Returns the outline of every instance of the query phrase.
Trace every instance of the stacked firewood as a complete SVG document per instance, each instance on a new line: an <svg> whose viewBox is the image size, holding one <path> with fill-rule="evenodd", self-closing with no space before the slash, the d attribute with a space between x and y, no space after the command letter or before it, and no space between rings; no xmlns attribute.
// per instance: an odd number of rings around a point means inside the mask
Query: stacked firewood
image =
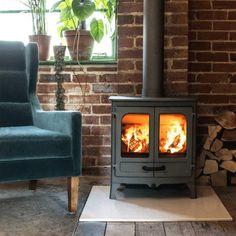
<svg viewBox="0 0 236 236"><path fill-rule="evenodd" d="M198 184L211 184L214 186L226 186L228 182L229 178L235 179L233 174L236 173L236 116L234 112L226 111L221 114L215 118L215 124L208 126L208 136L206 139L203 149L200 154L197 158L196 165L196 175Z"/></svg>

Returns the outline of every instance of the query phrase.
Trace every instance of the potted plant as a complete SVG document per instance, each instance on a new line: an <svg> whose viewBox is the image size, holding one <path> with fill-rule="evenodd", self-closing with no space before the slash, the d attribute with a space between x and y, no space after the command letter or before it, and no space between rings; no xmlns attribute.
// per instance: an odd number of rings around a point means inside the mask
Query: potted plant
<svg viewBox="0 0 236 236"><path fill-rule="evenodd" d="M29 35L29 41L38 43L39 51L39 60L44 61L48 59L49 55L49 51L51 36L47 35L46 28L46 0L24 0L22 1L21 1L24 5L28 7L31 13L32 18L33 30L33 35Z"/></svg>
<svg viewBox="0 0 236 236"><path fill-rule="evenodd" d="M111 22L113 18L116 4L116 0L95 0L97 1L89 0L60 0L56 2L52 8L52 10L59 9L60 11L60 17L58 29L60 35L65 37L66 41L72 60L87 60L91 57L93 46L94 40L100 42L104 36L105 32L108 32L108 26ZM91 16L96 9L101 9L104 16L104 19L99 19L93 18L90 23L90 30L87 30L85 22L87 18Z"/></svg>

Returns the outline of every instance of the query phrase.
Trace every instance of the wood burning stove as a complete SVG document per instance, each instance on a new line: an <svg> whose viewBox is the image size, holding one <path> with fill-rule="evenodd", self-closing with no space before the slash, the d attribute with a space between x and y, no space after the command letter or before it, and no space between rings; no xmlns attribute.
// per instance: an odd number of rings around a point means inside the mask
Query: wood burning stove
<svg viewBox="0 0 236 236"><path fill-rule="evenodd" d="M196 100L193 98L168 98L162 97L163 86L164 36L164 0L144 0L144 26L143 71L143 84L142 97L130 97L114 96L110 97L112 104L112 156L111 185L110 198L115 198L117 188L122 184L145 184L151 186L158 186L162 184L186 184L189 188L191 193L191 197L196 197L195 186L195 154Z"/></svg>
<svg viewBox="0 0 236 236"><path fill-rule="evenodd" d="M194 179L195 167L195 138L196 116L196 103L195 99L187 98L153 98L125 97L113 96L109 98L112 102L112 157L111 198L115 198L116 189L122 184L146 184L150 186L158 186L161 184L170 184L185 183L190 188L192 198L196 196Z"/></svg>

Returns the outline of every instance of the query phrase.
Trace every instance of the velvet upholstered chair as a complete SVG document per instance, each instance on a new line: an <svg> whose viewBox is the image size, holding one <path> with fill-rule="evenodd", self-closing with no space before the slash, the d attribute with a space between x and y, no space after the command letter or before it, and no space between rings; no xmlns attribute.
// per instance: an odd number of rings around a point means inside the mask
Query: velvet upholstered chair
<svg viewBox="0 0 236 236"><path fill-rule="evenodd" d="M47 112L42 110L36 95L36 90L38 66L38 51L37 44L30 43L26 46L20 42L14 42L0 41L0 181L7 181L30 180L36 186L37 179L55 177L68 177L68 205L70 213L77 211L79 176L81 172L81 115L79 112L53 111Z"/></svg>

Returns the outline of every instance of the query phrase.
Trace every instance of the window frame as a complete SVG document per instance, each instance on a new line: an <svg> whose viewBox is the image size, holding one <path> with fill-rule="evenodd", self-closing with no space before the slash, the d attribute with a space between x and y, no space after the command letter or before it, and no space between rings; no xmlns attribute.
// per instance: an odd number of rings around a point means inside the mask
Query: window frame
<svg viewBox="0 0 236 236"><path fill-rule="evenodd" d="M79 61L80 64L85 64L83 65L90 64L117 64L117 34L116 36L112 42L112 56L106 56L102 57L98 56L93 56L90 60L86 61ZM0 15L3 14L22 14L26 13L26 14L30 13L30 10L0 10ZM65 56L65 65L77 65L78 63L77 61L71 60L69 56ZM55 61L55 60L51 58L46 61L41 61L40 60L39 65L54 65ZM115 30L117 33L117 12L116 10L115 17ZM53 11L47 10L46 13L55 12L60 12L59 10L55 10ZM103 11L101 10L95 10L98 11Z"/></svg>

